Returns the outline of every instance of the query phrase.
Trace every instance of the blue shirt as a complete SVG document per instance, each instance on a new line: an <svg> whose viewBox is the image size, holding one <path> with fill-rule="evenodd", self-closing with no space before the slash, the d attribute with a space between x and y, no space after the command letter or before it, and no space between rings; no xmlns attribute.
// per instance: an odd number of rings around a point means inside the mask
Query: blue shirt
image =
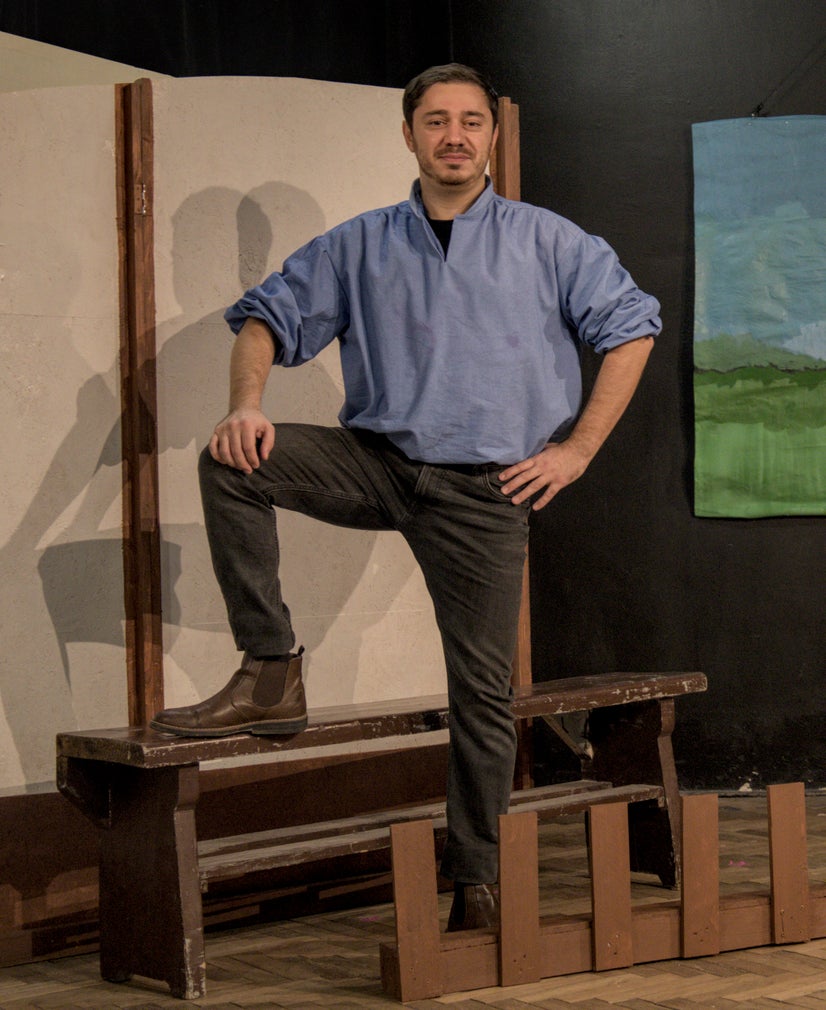
<svg viewBox="0 0 826 1010"><path fill-rule="evenodd" d="M310 360L335 338L339 341L345 393L341 424L383 433L410 458L433 463L514 463L538 452L550 439L565 437L581 406L580 340L600 352L661 330L658 301L638 289L608 244L550 211L497 196L490 183L466 213L455 217L447 257L426 218L417 180L408 201L359 215L309 242L286 260L282 269L248 292L224 316L235 333L249 315L265 321L278 338L274 363L292 367Z"/></svg>

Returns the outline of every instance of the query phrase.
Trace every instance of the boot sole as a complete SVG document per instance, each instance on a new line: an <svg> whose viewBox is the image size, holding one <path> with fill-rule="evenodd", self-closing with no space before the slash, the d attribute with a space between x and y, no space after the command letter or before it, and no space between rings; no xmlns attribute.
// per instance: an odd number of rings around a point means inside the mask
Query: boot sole
<svg viewBox="0 0 826 1010"><path fill-rule="evenodd" d="M156 731L181 737L202 738L218 738L242 734L283 736L296 735L306 729L308 722L307 717L300 719L277 722L262 722L250 723L231 727L201 728L184 728L166 724L153 720L149 724L150 728Z"/></svg>

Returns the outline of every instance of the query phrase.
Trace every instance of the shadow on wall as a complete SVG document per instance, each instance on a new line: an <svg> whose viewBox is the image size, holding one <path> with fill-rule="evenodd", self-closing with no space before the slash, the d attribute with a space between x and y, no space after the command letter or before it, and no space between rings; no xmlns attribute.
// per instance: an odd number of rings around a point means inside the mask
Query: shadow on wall
<svg viewBox="0 0 826 1010"><path fill-rule="evenodd" d="M121 475L120 421L101 420L120 416L118 361L105 372L92 374L79 389L75 416L16 530L2 549L3 572L39 572L42 600L35 582L5 580L4 624L18 614L42 613L44 600L55 638L50 648L40 627L36 643L20 636L0 685L5 712L26 782L40 781L52 765L54 733L109 724L126 710L122 553L119 534ZM226 613L213 578L200 512L195 463L217 420L225 413L230 335L223 318L225 303L278 266L285 255L324 228L323 213L307 193L285 184L269 183L247 194L216 186L191 195L175 212L171 268L180 314L158 324L159 451L161 466L162 562L165 653L177 649L176 663L191 676L195 692L202 696L211 688L210 675L222 683L228 674L225 666L204 669L201 659L214 653L215 634L227 636ZM378 535L312 524L312 553L290 539L291 531L304 539L302 517L283 515L278 519L285 546L281 569L294 616L313 615L299 631L309 652L323 641L366 571ZM335 424L342 398L335 347L331 357L295 369L276 369L270 381L267 408L274 419ZM360 636L338 635L340 682L356 675ZM413 558L381 573L383 593L393 600L413 571ZM56 334L52 346L73 355L72 340ZM101 659L99 650L74 646L112 646L119 654ZM366 614L361 628L380 620L382 613ZM192 631L201 644L185 641ZM345 694L353 686L339 683ZM241 282L234 292L231 277Z"/></svg>
<svg viewBox="0 0 826 1010"><path fill-rule="evenodd" d="M197 455L226 411L231 335L223 318L225 304L281 266L285 257L326 228L322 210L307 192L282 182L269 182L245 194L227 187L209 187L186 198L172 215L172 283L180 314L158 324L159 441L161 457L161 513L165 548L163 578L165 652L191 681L193 693L201 698L225 682L235 646L229 641L225 609L213 577L201 516L196 473ZM364 632L383 618L386 605L360 614L345 627L336 623L373 562L378 533L347 531L280 511L281 577L300 641L312 654L335 627L336 697L352 698ZM335 425L343 398L337 344L298 369L273 369L263 407L273 420ZM413 572L415 563L404 545L390 548L391 562L380 571L382 600L394 600ZM311 663L307 687L312 691L313 667ZM227 281L237 275L237 289ZM188 522L195 507L198 520Z"/></svg>
<svg viewBox="0 0 826 1010"><path fill-rule="evenodd" d="M0 669L0 694L11 739L2 768L2 786L20 774L26 784L53 778L55 731L75 726L95 705L105 713L126 708L122 681L114 685L109 672L122 653L123 625L119 494L120 490L118 424L111 438L107 432L119 413L117 341L107 320L71 316L73 300L81 282L81 258L37 220L10 231L12 268L48 284L40 316L27 313L29 293L22 287L20 309L12 293L3 380L9 382L22 440L14 449L13 466L3 477L23 489L22 518L0 549L0 564L4 573L0 597L4 652ZM77 640L101 643L118 651L82 655L80 670L72 671L66 643ZM36 490L26 479L33 473L41 474ZM40 467L45 445L51 458ZM47 634L50 619L54 629L54 639ZM93 371L102 361L109 364L104 370Z"/></svg>

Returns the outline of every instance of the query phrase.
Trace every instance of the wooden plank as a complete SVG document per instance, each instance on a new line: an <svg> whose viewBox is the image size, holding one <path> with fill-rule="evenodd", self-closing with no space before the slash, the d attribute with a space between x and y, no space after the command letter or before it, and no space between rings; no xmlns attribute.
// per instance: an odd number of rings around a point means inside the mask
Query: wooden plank
<svg viewBox="0 0 826 1010"><path fill-rule="evenodd" d="M771 881L773 943L780 944L807 941L810 937L809 888L806 829L805 792L802 782L769 786L767 790Z"/></svg>
<svg viewBox="0 0 826 1010"><path fill-rule="evenodd" d="M552 919L543 919L540 928L540 954L543 977L554 977L569 974L589 972L593 966L593 945L592 924L589 918L584 916L566 916L564 920Z"/></svg>
<svg viewBox="0 0 826 1010"><path fill-rule="evenodd" d="M447 695L437 695L314 710L310 712L310 724L304 732L292 737L257 737L247 734L208 740L173 737L140 727L131 727L58 734L58 754L69 756L129 764L139 767L157 767L278 752L437 731L447 728ZM673 673L669 674L607 674L524 685L514 689L513 714L518 719L629 703L706 690L706 677L700 673Z"/></svg>
<svg viewBox="0 0 826 1010"><path fill-rule="evenodd" d="M154 152L152 88L148 78L115 88L117 153L117 222L119 253L121 402L122 408L124 588L126 628L128 709L130 726L142 726L163 706L162 627L155 331L154 232L153 222Z"/></svg>
<svg viewBox="0 0 826 1010"><path fill-rule="evenodd" d="M764 893L753 892L745 894L722 895L720 899L720 952L765 946L772 943L772 921L770 896Z"/></svg>
<svg viewBox="0 0 826 1010"><path fill-rule="evenodd" d="M667 673L610 673L533 683L514 690L513 712L520 718L611 707L702 692L707 689L707 680L704 674L697 672L671 672Z"/></svg>
<svg viewBox="0 0 826 1010"><path fill-rule="evenodd" d="M442 994L442 982L436 872L432 825L427 820L394 825L391 829L391 842L396 929L398 977L391 982L398 985L398 998L404 1001L432 998Z"/></svg>
<svg viewBox="0 0 826 1010"><path fill-rule="evenodd" d="M536 981L541 978L539 947L538 819L535 810L505 815L499 818L500 941L499 951L500 985L513 985Z"/></svg>
<svg viewBox="0 0 826 1010"><path fill-rule="evenodd" d="M446 994L480 988L499 986L498 936L477 931L447 933L442 938L441 956L443 987L442 992Z"/></svg>
<svg viewBox="0 0 826 1010"><path fill-rule="evenodd" d="M633 907L632 912L632 930L634 961L637 965L662 960L673 960L680 957L681 945L681 918L679 901Z"/></svg>
<svg viewBox="0 0 826 1010"><path fill-rule="evenodd" d="M360 853L374 852L390 847L390 826L405 821L428 820L439 838L447 832L444 802L377 811L360 817L339 819L208 840L199 843L199 871L202 889L212 881L232 879L272 869ZM613 788L600 783L576 782L518 792L512 796L511 807L514 812L530 812L544 822L553 818L583 812L596 803L632 802L657 796L659 792L655 787L639 786ZM93 792L88 804L89 815L96 811L97 794Z"/></svg>
<svg viewBox="0 0 826 1010"><path fill-rule="evenodd" d="M589 811L591 887L593 914L594 969L598 971L631 966L633 961L632 926L627 804L611 804L593 807Z"/></svg>
<svg viewBox="0 0 826 1010"><path fill-rule="evenodd" d="M715 794L682 796L682 845L681 956L687 958L719 953L720 946L719 897L719 820L718 799Z"/></svg>

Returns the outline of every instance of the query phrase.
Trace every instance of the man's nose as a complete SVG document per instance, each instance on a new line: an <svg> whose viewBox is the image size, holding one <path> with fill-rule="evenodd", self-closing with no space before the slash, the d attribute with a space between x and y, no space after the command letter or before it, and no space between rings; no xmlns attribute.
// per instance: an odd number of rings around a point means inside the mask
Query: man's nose
<svg viewBox="0 0 826 1010"><path fill-rule="evenodd" d="M452 121L447 124L446 134L445 138L447 143L454 145L458 145L463 144L465 139L464 130L461 123L457 121Z"/></svg>

